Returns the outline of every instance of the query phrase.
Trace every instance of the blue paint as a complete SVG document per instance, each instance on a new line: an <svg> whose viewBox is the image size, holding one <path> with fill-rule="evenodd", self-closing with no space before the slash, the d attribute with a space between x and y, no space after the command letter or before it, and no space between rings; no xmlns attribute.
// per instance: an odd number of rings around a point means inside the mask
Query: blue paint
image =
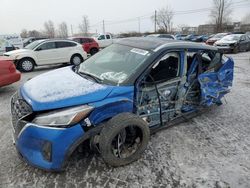
<svg viewBox="0 0 250 188"><path fill-rule="evenodd" d="M230 87L232 86L233 78L234 66L234 62L230 57L223 65L219 70L218 72L214 72L204 73L200 75L199 74L198 80L200 84L201 92L201 104L205 105L206 106L210 106L213 104L221 104L221 99L224 95L230 91Z"/></svg>
<svg viewBox="0 0 250 188"><path fill-rule="evenodd" d="M64 162L66 153L68 149L77 139L82 137L84 134L82 127L78 124L70 128L61 129L45 127L40 127L34 124L29 123L25 129L21 134L16 144L18 150L27 161L33 165L41 167L45 169L52 170L60 170ZM45 141L48 141L52 143L52 161L50 162L44 159L42 153L42 148Z"/></svg>

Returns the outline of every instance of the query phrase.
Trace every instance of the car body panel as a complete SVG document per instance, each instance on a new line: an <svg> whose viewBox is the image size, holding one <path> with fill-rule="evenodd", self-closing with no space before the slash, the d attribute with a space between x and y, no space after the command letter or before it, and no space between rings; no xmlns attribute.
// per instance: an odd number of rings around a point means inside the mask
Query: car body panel
<svg viewBox="0 0 250 188"><path fill-rule="evenodd" d="M27 123L24 127L25 131L20 132L17 139L16 146L22 157L31 164L35 166L41 166L45 169L55 170L59 170L62 168L64 161L67 156L68 149L78 138L83 136L84 132L79 123L71 128L64 129L66 128L45 128L31 123ZM52 146L52 152L51 161L45 160L43 156L43 147L45 142L50 142ZM68 140L66 142L62 140Z"/></svg>
<svg viewBox="0 0 250 188"><path fill-rule="evenodd" d="M16 70L15 65L14 66L13 61L8 58L2 57L0 57L0 87L5 86L11 84L20 80L21 76L20 72Z"/></svg>
<svg viewBox="0 0 250 188"><path fill-rule="evenodd" d="M60 108L88 103L90 103L94 101L98 101L103 99L112 91L113 87L106 85L101 85L92 81L85 79L73 71L71 65L70 67L66 67L45 73L34 78L25 83L21 89L21 93L24 98L32 107L34 111L50 110L53 109ZM52 84L51 83L52 80L58 80Z"/></svg>
<svg viewBox="0 0 250 188"><path fill-rule="evenodd" d="M213 72L205 73L201 74L198 78L200 84L201 90L201 98L202 96L201 103L204 105L210 106L213 104L221 104L221 98L230 91L230 86L231 88L233 80L234 64L233 59L229 58L220 69L218 72Z"/></svg>

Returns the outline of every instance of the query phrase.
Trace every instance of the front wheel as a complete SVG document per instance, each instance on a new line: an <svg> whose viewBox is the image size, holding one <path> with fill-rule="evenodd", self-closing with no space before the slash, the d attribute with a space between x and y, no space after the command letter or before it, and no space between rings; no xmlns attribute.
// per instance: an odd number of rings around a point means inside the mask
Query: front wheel
<svg viewBox="0 0 250 188"><path fill-rule="evenodd" d="M126 165L140 158L141 155L145 150L149 141L150 133L147 123L137 116L129 113L122 113L109 120L101 131L100 138L99 142L100 152L105 162L110 165L115 167L120 166Z"/></svg>
<svg viewBox="0 0 250 188"><path fill-rule="evenodd" d="M81 55L77 54L76 54L72 56L70 62L72 65L78 65L82 63L83 61L83 59Z"/></svg>
<svg viewBox="0 0 250 188"><path fill-rule="evenodd" d="M29 72L33 71L35 65L34 61L30 58L24 58L20 60L18 64L18 69L22 72Z"/></svg>

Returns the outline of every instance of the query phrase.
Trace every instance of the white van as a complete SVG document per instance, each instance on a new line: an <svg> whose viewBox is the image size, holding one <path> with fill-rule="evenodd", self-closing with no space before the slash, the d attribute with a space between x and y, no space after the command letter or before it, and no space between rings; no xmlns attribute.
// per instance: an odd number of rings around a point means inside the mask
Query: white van
<svg viewBox="0 0 250 188"><path fill-rule="evenodd" d="M0 56L4 54L6 52L11 51L16 49L14 46L7 41L3 39L0 39Z"/></svg>
<svg viewBox="0 0 250 188"><path fill-rule="evenodd" d="M21 36L17 34L9 34L7 35L0 35L0 39L2 39L7 40L10 44L15 46L16 48L21 49L23 48L23 42Z"/></svg>

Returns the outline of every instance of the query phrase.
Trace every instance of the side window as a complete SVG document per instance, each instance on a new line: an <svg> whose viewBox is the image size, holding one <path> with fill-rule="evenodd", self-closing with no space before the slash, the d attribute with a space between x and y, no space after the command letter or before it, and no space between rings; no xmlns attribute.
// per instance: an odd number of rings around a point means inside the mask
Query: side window
<svg viewBox="0 0 250 188"><path fill-rule="evenodd" d="M100 35L98 38L98 40L104 40L105 39L105 35Z"/></svg>
<svg viewBox="0 0 250 188"><path fill-rule="evenodd" d="M74 41L81 44L82 43L80 38L74 38L73 41Z"/></svg>
<svg viewBox="0 0 250 188"><path fill-rule="evenodd" d="M76 44L71 42L68 42L63 41L59 42L56 42L56 47L59 48L65 48L69 47L76 46Z"/></svg>
<svg viewBox="0 0 250 188"><path fill-rule="evenodd" d="M84 38L82 38L82 44L88 43L88 39Z"/></svg>
<svg viewBox="0 0 250 188"><path fill-rule="evenodd" d="M106 35L106 39L110 39L111 38L110 35Z"/></svg>
<svg viewBox="0 0 250 188"><path fill-rule="evenodd" d="M40 50L46 50L55 49L56 48L55 43L56 42L48 42L43 44L36 49Z"/></svg>
<svg viewBox="0 0 250 188"><path fill-rule="evenodd" d="M158 82L164 82L175 78L179 76L180 72L180 56L178 52L169 52L171 53L167 53L164 57L162 57L160 61L159 61L153 66L147 79L145 80L148 82L153 82L151 81Z"/></svg>

